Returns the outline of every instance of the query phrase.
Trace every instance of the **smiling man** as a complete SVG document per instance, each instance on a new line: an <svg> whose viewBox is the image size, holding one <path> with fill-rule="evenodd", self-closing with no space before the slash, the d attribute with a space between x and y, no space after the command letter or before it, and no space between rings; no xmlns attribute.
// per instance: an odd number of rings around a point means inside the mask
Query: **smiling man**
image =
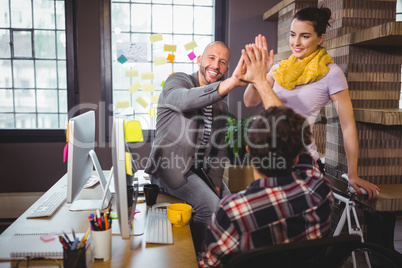
<svg viewBox="0 0 402 268"><path fill-rule="evenodd" d="M229 48L222 42L218 41L210 44L206 47L202 55L198 57L199 71L191 75L178 72L171 75L166 81L158 102L156 132L148 161L145 170L150 176L151 182L160 186L169 194L178 198L191 205L194 211L191 227L195 247L197 251L203 238L206 227L210 224L212 213L218 204L221 197L230 193L222 179L224 167L221 161L225 157L224 146L224 141L226 118L228 108L223 98L236 87L246 85L234 75L241 70L241 60L231 77L223 81L221 80L228 70L230 55Z"/></svg>

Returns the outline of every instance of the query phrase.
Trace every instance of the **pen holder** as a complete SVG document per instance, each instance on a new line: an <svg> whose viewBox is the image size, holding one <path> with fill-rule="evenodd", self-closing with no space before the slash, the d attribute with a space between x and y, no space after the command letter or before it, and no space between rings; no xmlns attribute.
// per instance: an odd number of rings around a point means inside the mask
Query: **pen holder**
<svg viewBox="0 0 402 268"><path fill-rule="evenodd" d="M64 268L86 268L86 246L75 250L71 250L63 249L63 264Z"/></svg>
<svg viewBox="0 0 402 268"><path fill-rule="evenodd" d="M91 231L91 243L92 255L94 260L100 260L107 261L111 259L111 253L112 233L112 229L110 228L111 229L100 231Z"/></svg>

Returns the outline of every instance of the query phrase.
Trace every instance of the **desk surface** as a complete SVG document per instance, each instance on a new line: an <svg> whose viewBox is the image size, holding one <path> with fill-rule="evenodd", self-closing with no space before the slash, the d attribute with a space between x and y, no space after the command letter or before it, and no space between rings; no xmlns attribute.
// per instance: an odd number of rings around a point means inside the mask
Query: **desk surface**
<svg viewBox="0 0 402 268"><path fill-rule="evenodd" d="M122 239L120 235L112 235L112 256L111 260L106 262L96 261L91 262L89 267L187 267L198 267L197 261L192 239L190 227L189 225L182 227L173 226L174 245L160 245L146 244L144 235L136 236L131 236L130 239ZM64 231L69 232L72 228L77 232L85 232L89 227L88 215L92 212L88 211L69 211L70 204L65 203L56 213L52 218L38 219L26 219L26 215L36 206L34 204L0 235L0 248L5 248L7 239L17 233L42 233L59 232ZM36 202L41 202L41 199L62 185L66 185L66 174L48 191ZM166 202L173 203L181 201L168 195L161 194L158 197L157 203ZM96 194L101 196L101 191L100 187L96 187L90 190L84 189L79 197ZM146 211L146 203L140 203L136 206L141 212ZM11 267L11 261L0 261L0 267ZM53 260L49 265L54 264Z"/></svg>

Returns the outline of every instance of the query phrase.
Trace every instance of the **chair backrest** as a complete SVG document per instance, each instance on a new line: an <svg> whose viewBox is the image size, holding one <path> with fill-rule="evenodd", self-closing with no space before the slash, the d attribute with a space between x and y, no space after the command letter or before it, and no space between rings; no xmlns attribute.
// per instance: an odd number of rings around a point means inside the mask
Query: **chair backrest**
<svg viewBox="0 0 402 268"><path fill-rule="evenodd" d="M235 268L240 267L293 267L299 268L304 267L323 267L327 268L332 267L338 267L338 264L341 263L350 256L353 250L361 246L361 238L357 235L342 235L335 237L327 237L318 239L301 241L284 244L266 246L258 248L233 256L229 261L227 267Z"/></svg>

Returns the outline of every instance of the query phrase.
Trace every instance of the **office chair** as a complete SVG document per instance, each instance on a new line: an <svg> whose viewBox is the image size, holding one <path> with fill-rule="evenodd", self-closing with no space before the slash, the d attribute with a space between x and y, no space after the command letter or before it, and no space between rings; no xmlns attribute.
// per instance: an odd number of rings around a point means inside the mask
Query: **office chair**
<svg viewBox="0 0 402 268"><path fill-rule="evenodd" d="M328 237L310 240L306 240L282 244L266 246L254 249L244 253L237 255L229 260L228 267L232 268L247 267L295 267L324 268L339 267L338 264L348 258L353 250L361 244L360 236L355 235L343 235L335 237Z"/></svg>
<svg viewBox="0 0 402 268"><path fill-rule="evenodd" d="M358 235L340 235L335 237L326 237L317 239L294 242L285 244L273 245L258 248L233 256L224 267L235 268L251 267L256 268L262 267L299 268L341 268L352 267L352 262L351 257L353 250L359 258L360 252L367 253L371 260L368 266L364 258L362 262L358 257L357 261L360 267L368 267L374 268L378 267L397 268L402 267L402 260L397 254L380 245L361 242L361 237Z"/></svg>

